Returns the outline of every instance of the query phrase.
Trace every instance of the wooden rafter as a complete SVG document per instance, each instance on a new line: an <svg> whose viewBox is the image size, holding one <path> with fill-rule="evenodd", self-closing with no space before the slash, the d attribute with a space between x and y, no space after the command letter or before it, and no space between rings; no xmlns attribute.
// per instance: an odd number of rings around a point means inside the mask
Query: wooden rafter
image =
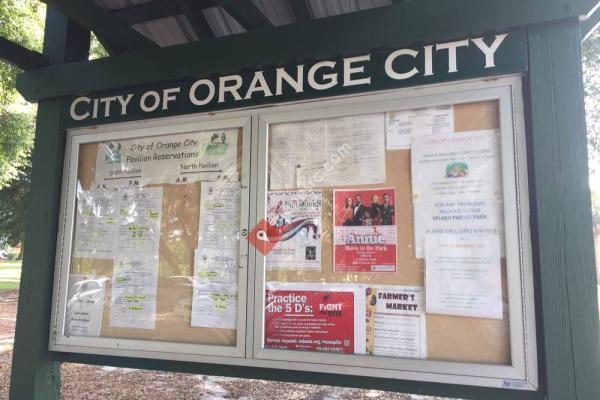
<svg viewBox="0 0 600 400"><path fill-rule="evenodd" d="M159 47L153 42L127 24L114 17L106 10L95 3L91 0L40 0L59 11L81 25L93 31L101 41L105 42L111 49L114 53L118 54L133 51L146 50Z"/></svg>
<svg viewBox="0 0 600 400"><path fill-rule="evenodd" d="M203 17L202 10L207 8L220 6L224 9L247 30L252 30L272 27L273 25L251 0L180 0L176 1L170 0L156 0L151 2L145 3L130 7L111 11L110 14L118 18L125 23L131 25L169 17L182 14L188 16L189 13L197 18L201 21Z"/></svg>
<svg viewBox="0 0 600 400"><path fill-rule="evenodd" d="M190 6L189 0L176 0L179 4L181 9L191 25L198 39L215 38L214 34L210 27L206 18L202 12L202 10L193 10Z"/></svg>
<svg viewBox="0 0 600 400"><path fill-rule="evenodd" d="M5 38L0 37L0 60L13 65L23 70L29 70L46 66L50 64L47 58L43 55L35 51L26 48Z"/></svg>
<svg viewBox="0 0 600 400"><path fill-rule="evenodd" d="M262 29L272 27L273 25L270 21L251 0L215 0L215 2L229 13L233 18L237 20L239 24L247 30Z"/></svg>
<svg viewBox="0 0 600 400"><path fill-rule="evenodd" d="M287 0L293 12L296 21L300 23L306 22L311 20L311 16L305 0Z"/></svg>

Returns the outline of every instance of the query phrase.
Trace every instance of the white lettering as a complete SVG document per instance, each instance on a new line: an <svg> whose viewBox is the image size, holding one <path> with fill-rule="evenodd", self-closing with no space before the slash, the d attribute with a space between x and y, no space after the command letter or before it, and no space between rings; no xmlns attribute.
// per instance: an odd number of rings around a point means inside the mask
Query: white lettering
<svg viewBox="0 0 600 400"><path fill-rule="evenodd" d="M490 68L495 67L495 60L494 56L496 51L504 40L508 34L502 34L500 35L496 35L493 43L489 46L484 42L483 37L472 39L476 46L484 53L485 57L485 68Z"/></svg>
<svg viewBox="0 0 600 400"><path fill-rule="evenodd" d="M284 68L276 68L276 95L282 95L282 84L284 80L294 89L297 94L303 92L303 75L304 65L298 65L297 68L296 80L286 72Z"/></svg>
<svg viewBox="0 0 600 400"><path fill-rule="evenodd" d="M72 103L70 107L70 115L72 119L76 121L80 121L85 119L89 117L90 115L89 111L84 112L86 113L81 114L77 114L76 112L76 108L79 103L85 103L89 104L91 101L91 99L87 97L77 97Z"/></svg>
<svg viewBox="0 0 600 400"><path fill-rule="evenodd" d="M176 100L176 96L172 94L179 93L181 88L177 87L175 88L164 89L163 91L162 110L167 110L168 108L168 102Z"/></svg>
<svg viewBox="0 0 600 400"><path fill-rule="evenodd" d="M400 80L407 79L419 73L418 68L414 67L409 71L404 73L400 73L396 72L393 68L393 64L396 59L401 56L407 55L416 58L419 52L409 49L402 49L395 51L388 56L385 62L385 71L388 76L393 79Z"/></svg>
<svg viewBox="0 0 600 400"><path fill-rule="evenodd" d="M370 84L371 80L370 76L358 79L352 79L352 75L359 73L364 73L364 65L353 67L351 64L361 62L370 61L370 54L348 58L344 58L343 86L350 86L366 84Z"/></svg>
<svg viewBox="0 0 600 400"><path fill-rule="evenodd" d="M127 113L127 108L128 104L132 98L133 96L133 94L129 94L125 96L123 95L117 96L117 100L118 100L121 106L121 115L126 115Z"/></svg>
<svg viewBox="0 0 600 400"><path fill-rule="evenodd" d="M154 91L148 91L143 94L140 100L140 108L145 112L151 112L157 109L160 104L160 96L158 92ZM147 105L147 104L146 100L150 97L152 102L151 105Z"/></svg>
<svg viewBox="0 0 600 400"><path fill-rule="evenodd" d="M439 44L436 44L436 51L448 49L448 73L457 72L457 63L456 58L457 60L456 54L457 55L456 49L459 47L467 47L469 44L469 39L458 41Z"/></svg>
<svg viewBox="0 0 600 400"><path fill-rule="evenodd" d="M265 97L269 97L273 95L264 77L263 71L256 71L248 89L245 96L245 99L250 99L253 93L257 91L262 91Z"/></svg>
<svg viewBox="0 0 600 400"><path fill-rule="evenodd" d="M233 98L237 101L242 99L238 92L238 91L242 85L242 79L240 75L231 75L219 77L219 97L218 102L222 104L225 100L225 93L228 92L232 94ZM229 82L234 82L233 85L229 86L226 84Z"/></svg>
<svg viewBox="0 0 600 400"><path fill-rule="evenodd" d="M111 96L113 97L109 97L101 98L99 102L104 104L104 117L109 117L110 113L110 106L111 102L116 100L118 98L115 96Z"/></svg>
<svg viewBox="0 0 600 400"><path fill-rule="evenodd" d="M322 84L315 81L315 75L319 69L324 68L329 68L333 69L337 62L329 61L323 61L315 64L309 69L308 76L308 82L311 87L316 90L323 90L331 88L337 84L337 73L327 74L323 74L323 80L326 82Z"/></svg>
<svg viewBox="0 0 600 400"><path fill-rule="evenodd" d="M207 79L200 79L193 84L190 89L189 96L190 100L194 105L199 106L205 105L209 103L214 98L215 90L215 86L213 82ZM207 96L203 99L198 99L196 96L196 92L199 86L203 85L208 88L208 92Z"/></svg>
<svg viewBox="0 0 600 400"><path fill-rule="evenodd" d="M428 46L424 46L424 56L425 60L424 65L424 76L430 76L434 75L433 72L433 45L426 45Z"/></svg>

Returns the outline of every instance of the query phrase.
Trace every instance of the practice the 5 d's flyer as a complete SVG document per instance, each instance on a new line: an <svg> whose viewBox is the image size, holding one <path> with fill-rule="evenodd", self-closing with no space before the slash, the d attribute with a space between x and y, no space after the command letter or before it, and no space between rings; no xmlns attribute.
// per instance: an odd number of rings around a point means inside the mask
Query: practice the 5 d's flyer
<svg viewBox="0 0 600 400"><path fill-rule="evenodd" d="M264 344L265 348L330 352L351 354L355 352L356 339L354 335L356 312L362 317L363 312L355 307L356 292L350 288L339 291L333 289L313 290L294 290L292 286L275 289L276 286L268 285L265 295L265 331Z"/></svg>
<svg viewBox="0 0 600 400"><path fill-rule="evenodd" d="M380 189L356 190L334 190L334 271L339 272L396 272L397 235L395 209L395 188L382 188Z"/></svg>

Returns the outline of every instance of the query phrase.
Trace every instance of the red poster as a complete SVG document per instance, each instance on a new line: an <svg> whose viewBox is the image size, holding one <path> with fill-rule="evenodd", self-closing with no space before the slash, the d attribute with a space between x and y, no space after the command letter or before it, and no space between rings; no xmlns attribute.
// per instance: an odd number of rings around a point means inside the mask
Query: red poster
<svg viewBox="0 0 600 400"><path fill-rule="evenodd" d="M395 209L395 188L383 188L379 189L357 190L334 190L334 271L339 272L396 272L396 262L397 235Z"/></svg>
<svg viewBox="0 0 600 400"><path fill-rule="evenodd" d="M265 323L265 348L330 352L343 353L354 353L354 292L295 290L266 290Z"/></svg>

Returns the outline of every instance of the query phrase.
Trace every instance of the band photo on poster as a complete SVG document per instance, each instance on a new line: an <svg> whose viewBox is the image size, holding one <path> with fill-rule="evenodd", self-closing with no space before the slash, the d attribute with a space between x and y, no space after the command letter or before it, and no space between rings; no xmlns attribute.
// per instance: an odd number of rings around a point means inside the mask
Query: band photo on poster
<svg viewBox="0 0 600 400"><path fill-rule="evenodd" d="M334 271L339 272L396 272L396 264L397 234L395 215L395 188L383 188L379 189L366 189L334 190Z"/></svg>

